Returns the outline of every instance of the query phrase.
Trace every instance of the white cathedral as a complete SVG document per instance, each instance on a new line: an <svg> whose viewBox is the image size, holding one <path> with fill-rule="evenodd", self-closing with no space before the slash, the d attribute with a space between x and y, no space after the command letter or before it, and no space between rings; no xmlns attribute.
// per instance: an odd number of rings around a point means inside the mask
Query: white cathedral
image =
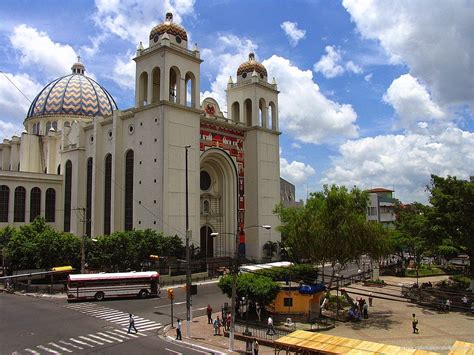
<svg viewBox="0 0 474 355"><path fill-rule="evenodd" d="M113 98L104 87L85 75L85 67L79 61L72 66L72 74L61 77L46 85L33 101L24 121L25 130L20 137L15 136L0 143L0 226L26 224L41 215L55 229L80 235L97 236L125 230L151 228L184 238L186 229L186 176L188 176L189 228L192 234L191 241L210 257L228 255L235 252L237 237L240 253L248 259L260 260L264 254L263 245L269 241L279 241L278 220L272 211L280 201L278 105L278 91L275 81L269 84L265 67L256 61L253 54L237 68L235 83L230 77L227 87L227 118L213 98L206 98L200 105L200 53L196 46L190 51L186 30L173 22L172 13L167 13L165 21L151 29L148 49L140 43L134 60L136 64L135 107L119 110Z"/></svg>

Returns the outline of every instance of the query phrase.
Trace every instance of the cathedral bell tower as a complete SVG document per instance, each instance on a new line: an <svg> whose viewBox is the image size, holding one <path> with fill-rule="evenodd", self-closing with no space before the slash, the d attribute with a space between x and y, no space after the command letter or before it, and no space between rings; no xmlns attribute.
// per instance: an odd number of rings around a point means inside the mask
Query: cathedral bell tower
<svg viewBox="0 0 474 355"><path fill-rule="evenodd" d="M245 229L246 258L250 259L261 260L267 257L262 247L268 242L280 242L280 234L276 229L279 222L273 211L275 207L280 201L280 175L279 152L278 109L278 94L277 85L274 79L268 84L268 76L266 68L260 63L256 61L254 53L250 53L248 60L238 67L236 84L230 78L227 87L227 104L230 120L245 126L245 226L239 226ZM271 226L270 231L258 226Z"/></svg>

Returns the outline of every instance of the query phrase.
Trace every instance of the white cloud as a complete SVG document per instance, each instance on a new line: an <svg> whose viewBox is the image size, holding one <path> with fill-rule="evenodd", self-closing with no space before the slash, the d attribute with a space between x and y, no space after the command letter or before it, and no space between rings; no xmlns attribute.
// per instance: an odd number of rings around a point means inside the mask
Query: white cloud
<svg viewBox="0 0 474 355"><path fill-rule="evenodd" d="M416 126L421 121L434 121L446 118L447 116L443 110L438 105L432 101L427 89L409 74L404 74L392 82L383 97L384 101L392 105L401 121L401 127L410 128Z"/></svg>
<svg viewBox="0 0 474 355"><path fill-rule="evenodd" d="M301 185L307 182L308 179L315 174L315 170L311 166L299 161L293 161L290 163L284 158L280 157L280 175L286 180L291 182L296 185Z"/></svg>
<svg viewBox="0 0 474 355"><path fill-rule="evenodd" d="M350 61L347 62L345 66L346 70L356 74L360 74L363 72L362 68L354 63L354 62L350 60Z"/></svg>
<svg viewBox="0 0 474 355"><path fill-rule="evenodd" d="M337 64L340 63L342 59L340 52L333 46L326 46L325 48L326 54L322 56L318 62L314 66L314 70L317 72L321 72L325 77L330 78L336 77L341 75L344 73L344 69L341 65Z"/></svg>
<svg viewBox="0 0 474 355"><path fill-rule="evenodd" d="M4 124L12 124L12 126L10 127L3 125L2 129L6 132L10 132L16 127L20 126L26 115L30 105L30 100L32 101L42 88L42 85L36 82L26 74L22 74L0 73L0 119L3 120ZM0 139L6 136L4 135L0 135ZM21 92L14 87L17 86L21 91ZM22 91L25 95L23 97Z"/></svg>
<svg viewBox="0 0 474 355"><path fill-rule="evenodd" d="M301 149L302 147L301 145L295 142L294 141L291 145L292 148L297 149Z"/></svg>
<svg viewBox="0 0 474 355"><path fill-rule="evenodd" d="M352 17L359 31L364 38L378 40L385 51L391 58L392 63L406 63L410 69L410 74L419 79L430 89L434 101L444 104L468 104L474 107L474 81L471 76L474 71L474 47L471 36L474 32L474 7L470 0L444 1L434 1L426 0L418 1L402 0L398 1L350 0L343 0L343 4Z"/></svg>
<svg viewBox="0 0 474 355"><path fill-rule="evenodd" d="M242 39L233 35L222 35L218 37L217 46L211 49L205 48L200 52L204 61L204 65L201 72L207 72L214 77L215 75L215 80L211 81L211 91L207 91L201 94L201 99L210 96L217 100L222 111L227 111L226 104L227 106L225 91L229 77L233 77L234 83L238 66L248 59L248 54L255 51L258 46L248 39Z"/></svg>
<svg viewBox="0 0 474 355"><path fill-rule="evenodd" d="M366 75L365 74L364 79L366 82L370 82L372 78L373 74L371 73L370 73Z"/></svg>
<svg viewBox="0 0 474 355"><path fill-rule="evenodd" d="M148 36L152 28L164 20L166 12L173 12L173 22L181 23L183 15L191 15L194 11L194 0L165 0L161 1L151 0L142 1L138 0L95 0L96 10L93 16L96 25L106 32L117 36L134 44L138 44L139 41L148 42Z"/></svg>
<svg viewBox="0 0 474 355"><path fill-rule="evenodd" d="M353 138L358 136L358 128L355 124L357 116L351 105L338 103L329 99L321 93L319 86L314 82L311 70L302 70L290 63L288 59L274 55L263 62L269 73L269 77L275 77L280 91L279 100L279 111L280 123L284 131L302 142L315 144L337 140L346 137Z"/></svg>
<svg viewBox="0 0 474 355"><path fill-rule="evenodd" d="M320 72L327 78L333 78L341 75L345 72L351 72L355 74L360 74L363 72L362 68L350 60L344 64L342 58L342 52L334 46L326 46L325 49L326 54L321 56L320 60L314 64L314 71Z"/></svg>
<svg viewBox="0 0 474 355"><path fill-rule="evenodd" d="M9 39L13 48L20 53L20 61L23 66L34 66L35 71L42 71L50 78L55 78L59 76L70 74L72 65L77 59L74 49L69 45L64 45L59 43L53 42L45 32L41 32L34 28L23 24L15 27Z"/></svg>
<svg viewBox="0 0 474 355"><path fill-rule="evenodd" d="M19 125L16 125L12 123L3 121L4 120L0 120L0 137L2 140L6 138L6 139L10 139L13 135L20 136L22 131L23 131L23 127Z"/></svg>
<svg viewBox="0 0 474 355"><path fill-rule="evenodd" d="M134 90L135 86L136 66L134 61L132 60L133 56L131 52L129 52L124 56L116 56L115 63L113 69L113 75L109 77L112 80L118 84L121 88L125 89Z"/></svg>
<svg viewBox="0 0 474 355"><path fill-rule="evenodd" d="M295 22L286 21L282 23L281 22L280 26L283 30L287 36L292 46L296 46L300 40L304 38L306 33L306 31L298 28L298 24Z"/></svg>
<svg viewBox="0 0 474 355"><path fill-rule="evenodd" d="M427 202L427 195L425 188L430 179L430 174L435 174L443 176L450 175L468 179L472 172L471 168L474 164L474 133L468 132L450 126L438 134L428 135L409 133L402 135L384 135L348 141L339 148L340 155L333 159L331 168L325 172L321 183L351 186L356 185L362 188L368 188L378 186L395 188L397 197L405 202L418 201Z"/></svg>

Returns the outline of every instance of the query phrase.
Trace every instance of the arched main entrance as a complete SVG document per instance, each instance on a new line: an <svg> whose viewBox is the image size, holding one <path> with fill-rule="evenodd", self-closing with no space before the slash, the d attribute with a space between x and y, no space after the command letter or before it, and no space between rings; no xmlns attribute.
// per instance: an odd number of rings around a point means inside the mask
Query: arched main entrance
<svg viewBox="0 0 474 355"><path fill-rule="evenodd" d="M204 252L201 254L210 257L216 257L233 255L235 246L235 234L237 227L237 170L234 162L230 156L223 150L218 148L211 148L202 153L201 157L200 172L200 219L201 231L200 247ZM214 237L209 234L218 232L218 235Z"/></svg>

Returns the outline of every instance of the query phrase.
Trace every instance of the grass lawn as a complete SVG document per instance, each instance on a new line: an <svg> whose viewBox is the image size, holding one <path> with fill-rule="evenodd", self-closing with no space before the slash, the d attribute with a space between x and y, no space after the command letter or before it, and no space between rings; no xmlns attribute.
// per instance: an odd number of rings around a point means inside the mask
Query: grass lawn
<svg viewBox="0 0 474 355"><path fill-rule="evenodd" d="M420 267L418 271L418 276L420 277L429 276L444 275L445 273L443 270L437 267L433 266L423 266L425 265L421 266ZM408 277L416 277L417 275L416 269L406 269L405 272L405 276Z"/></svg>

